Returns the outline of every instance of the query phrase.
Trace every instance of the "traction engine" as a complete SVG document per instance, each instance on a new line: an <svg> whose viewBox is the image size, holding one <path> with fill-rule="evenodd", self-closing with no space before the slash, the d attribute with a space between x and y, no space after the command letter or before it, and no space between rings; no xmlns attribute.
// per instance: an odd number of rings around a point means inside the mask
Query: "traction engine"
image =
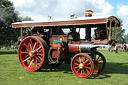
<svg viewBox="0 0 128 85"><path fill-rule="evenodd" d="M90 77L93 73L94 72L99 73L103 71L105 67L106 63L105 57L100 53L96 51L97 47L98 46L96 46L88 40L84 41L81 41L80 38L79 33L75 32L65 35L61 35L43 36L44 35L40 36L42 34L34 34L34 36L29 36L23 39L19 46L18 52L19 60L22 66L27 70L31 71L35 71L39 70L43 67L44 68L48 66L58 66L62 64L64 62L70 64L71 64L71 68L74 74L79 77L86 78Z"/></svg>
<svg viewBox="0 0 128 85"><path fill-rule="evenodd" d="M98 73L102 72L105 68L106 64L106 60L104 56L101 53L97 51L98 46L96 45L106 45L111 44L109 45L115 46L116 44L116 40L117 28L120 27L120 21L114 16L109 16L91 17L93 12L93 11L88 10L85 12L86 16L87 17L80 19L76 19L76 17L72 16L71 19L67 20L60 20L38 21L40 22L32 21L28 21L12 23L12 28L17 28L21 27L21 38L20 36L18 40L19 40L18 44L19 44L18 52L18 56L20 63L22 67L29 71L35 71L39 70L43 68L47 68L49 66L58 66L62 64L63 63L67 63L71 65L71 68L74 74L79 77L84 78L89 78L94 72ZM23 33L22 32L24 27L34 27L32 31L31 35L23 37ZM81 29L83 29L84 35L84 39L80 39L81 34L83 36L81 32L80 33ZM70 29L70 33L64 33L62 29ZM92 28L95 34L95 36L93 39L91 36ZM76 30L78 28L79 32ZM42 29L37 29L40 28Z"/></svg>

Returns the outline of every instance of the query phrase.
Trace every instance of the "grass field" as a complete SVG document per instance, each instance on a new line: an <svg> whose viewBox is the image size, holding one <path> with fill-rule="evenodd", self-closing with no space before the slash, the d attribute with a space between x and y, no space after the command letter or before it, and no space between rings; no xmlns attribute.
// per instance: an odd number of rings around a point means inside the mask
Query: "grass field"
<svg viewBox="0 0 128 85"><path fill-rule="evenodd" d="M70 68L70 65L66 64L62 64L61 66L57 68L47 69L48 70L44 69L43 70L36 72L30 72L25 70L20 64L18 60L17 51L15 50L0 50L0 85L128 85L128 52L120 52L117 54L113 52L111 52L111 53L106 50L98 50L102 53L103 53L106 58L107 64L104 72L99 74L93 74L93 76L89 79L79 78L73 74L73 73Z"/></svg>

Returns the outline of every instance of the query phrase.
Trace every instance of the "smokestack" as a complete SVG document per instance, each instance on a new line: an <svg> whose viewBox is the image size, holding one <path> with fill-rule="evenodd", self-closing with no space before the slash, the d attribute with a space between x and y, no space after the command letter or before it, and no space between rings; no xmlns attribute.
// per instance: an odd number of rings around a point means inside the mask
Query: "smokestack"
<svg viewBox="0 0 128 85"><path fill-rule="evenodd" d="M86 10L85 13L85 17L92 17L93 11L91 10Z"/></svg>

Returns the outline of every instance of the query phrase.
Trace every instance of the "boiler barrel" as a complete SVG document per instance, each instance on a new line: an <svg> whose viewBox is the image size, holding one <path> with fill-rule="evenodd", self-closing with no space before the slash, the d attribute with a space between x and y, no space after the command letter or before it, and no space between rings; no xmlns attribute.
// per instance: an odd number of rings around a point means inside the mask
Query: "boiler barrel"
<svg viewBox="0 0 128 85"><path fill-rule="evenodd" d="M75 53L80 52L85 53L83 52L87 53L91 53L92 50L98 47L91 43L76 43L74 44L68 44L68 51L71 53Z"/></svg>

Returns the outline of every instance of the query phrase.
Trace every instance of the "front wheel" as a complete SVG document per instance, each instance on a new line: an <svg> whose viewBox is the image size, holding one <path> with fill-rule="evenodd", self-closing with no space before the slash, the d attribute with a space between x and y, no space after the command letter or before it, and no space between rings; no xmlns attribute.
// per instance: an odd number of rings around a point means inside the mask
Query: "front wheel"
<svg viewBox="0 0 128 85"><path fill-rule="evenodd" d="M93 61L91 57L88 57L90 56L84 53L78 53L80 54L76 54L73 58L71 62L71 68L74 74L79 77L84 78L88 78L93 74L94 70L94 65Z"/></svg>

